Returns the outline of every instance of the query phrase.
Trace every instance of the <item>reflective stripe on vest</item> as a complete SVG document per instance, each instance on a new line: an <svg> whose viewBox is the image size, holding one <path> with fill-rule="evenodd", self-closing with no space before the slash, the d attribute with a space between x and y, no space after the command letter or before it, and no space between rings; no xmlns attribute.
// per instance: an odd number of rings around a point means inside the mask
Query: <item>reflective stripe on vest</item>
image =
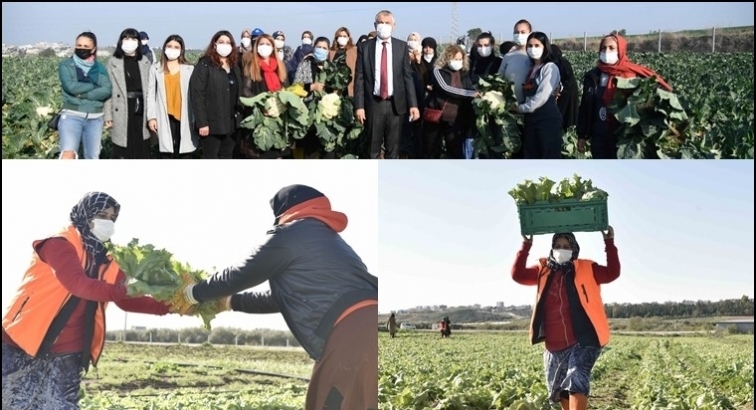
<svg viewBox="0 0 756 410"><path fill-rule="evenodd" d="M56 278L54 269L42 261L36 251L36 247L43 241L35 241L33 245L35 249L30 266L23 277L22 283L3 315L2 327L15 343L30 356L37 357L46 334L52 323L71 295ZM92 364L96 364L102 352L105 340L105 310L108 302L98 303L95 315L93 338L91 348ZM83 267L86 271L86 256L82 239L77 229L70 226L55 236L63 238L70 242L75 248ZM115 285L120 270L119 265L109 257L110 262L102 265L98 274L99 279Z"/></svg>

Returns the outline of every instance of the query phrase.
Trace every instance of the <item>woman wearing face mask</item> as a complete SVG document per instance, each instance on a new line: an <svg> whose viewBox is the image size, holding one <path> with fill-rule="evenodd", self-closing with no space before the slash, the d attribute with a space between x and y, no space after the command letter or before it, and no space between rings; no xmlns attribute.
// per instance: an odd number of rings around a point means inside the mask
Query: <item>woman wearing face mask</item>
<svg viewBox="0 0 756 410"><path fill-rule="evenodd" d="M335 91L322 84L315 82L315 78L323 70L323 66L329 55L330 41L325 37L320 37L315 40L313 54L306 56L297 69L295 77L294 84L302 84L308 93L305 102L309 102L315 97L314 93L319 92L331 93ZM313 127L303 139L297 142L297 147L303 149L305 159L335 159L335 152L325 152L324 148L319 139Z"/></svg>
<svg viewBox="0 0 756 410"><path fill-rule="evenodd" d="M586 141L591 140L591 151L593 159L617 159L617 138L615 134L619 124L608 111L608 107L614 97L615 87L614 78L634 78L638 77L647 78L656 76L658 86L668 91L672 90L671 86L666 82L654 71L646 67L631 62L627 55L627 42L622 36L611 34L603 38L600 46L599 61L596 68L585 73L583 91L577 119L578 149L580 153L585 152Z"/></svg>
<svg viewBox="0 0 756 410"><path fill-rule="evenodd" d="M611 283L620 276L620 264L614 240L614 229L610 227L603 234L608 265L604 266L592 261L578 258L580 249L573 233L556 233L552 239L552 250L548 258L541 258L536 266L527 267L528 254L532 246L532 237L525 237L512 269L512 279L519 284L537 287L536 303L532 313L530 329L530 340L532 344L545 342L544 363L548 390L552 401L561 405L562 410L586 410L590 388L590 374L602 348L609 343L610 331L601 296L601 285Z"/></svg>
<svg viewBox="0 0 756 410"><path fill-rule="evenodd" d="M511 110L518 113L524 114L524 126L522 139L524 159L560 159L563 144L562 129L562 118L556 100L556 92L561 88L559 69L555 62L548 38L543 32L535 32L530 35L527 47L527 53L531 60L531 68L526 80L522 87L524 102L513 106Z"/></svg>
<svg viewBox="0 0 756 410"><path fill-rule="evenodd" d="M312 53L313 47L313 34L309 31L303 31L301 38L301 44L294 52L294 56L291 61L287 64L287 68L288 78L289 83L293 83L296 69L304 58L306 56Z"/></svg>
<svg viewBox="0 0 756 410"><path fill-rule="evenodd" d="M170 159L176 157L184 159L191 159L199 144L199 136L192 125L193 121L190 114L189 95L189 82L194 68L185 58L185 48L183 39L178 35L171 35L166 40L162 48L163 53L158 63L153 66L149 73L149 86L146 93L146 109L148 121L148 128L158 136L158 145L163 159Z"/></svg>
<svg viewBox="0 0 756 410"><path fill-rule="evenodd" d="M254 42L254 52L250 53L244 64L244 69L242 75L242 85L241 96L250 98L262 93L279 91L286 87L288 82L286 69L283 63L278 58L273 37L264 33ZM282 150L272 149L268 151L260 151L251 139L251 130L242 129L242 142L240 146L241 156L252 159L279 159L288 157L292 154L289 148ZM252 110L248 107L244 107L243 117L251 116Z"/></svg>
<svg viewBox="0 0 756 410"><path fill-rule="evenodd" d="M58 71L63 94L63 103L58 124L58 130L60 141L61 159L77 159L80 146L83 145L84 159L99 159L102 139L104 102L111 97L112 87L106 68L96 60L97 44L97 38L93 33L85 32L77 36L75 52L72 58L62 60L59 64Z"/></svg>
<svg viewBox="0 0 756 410"><path fill-rule="evenodd" d="M241 71L237 63L238 54L234 52L235 46L233 38L229 32L224 30L216 33L212 38L203 55L199 60L190 78L189 90L189 97L195 126L198 130L205 159L232 159L237 139L237 131L241 121L241 104L239 100L241 85Z"/></svg>
<svg viewBox="0 0 756 410"><path fill-rule="evenodd" d="M352 77L347 89L348 96L352 97L354 94L354 74L357 58L357 48L352 39L350 31L345 27L340 27L335 33L333 43L329 52L328 59L329 61L333 61L345 54L347 65L350 69Z"/></svg>
<svg viewBox="0 0 756 410"><path fill-rule="evenodd" d="M433 87L433 70L438 59L437 54L438 45L435 39L431 37L426 37L421 41L422 51L422 63L424 67L425 74L423 78L423 83L426 90L426 97L428 92L432 91Z"/></svg>
<svg viewBox="0 0 756 410"><path fill-rule="evenodd" d="M242 63L244 54L252 50L252 33L251 29L245 29L241 35L240 45L238 47L238 57L237 62L239 65L240 69L242 69Z"/></svg>
<svg viewBox="0 0 756 410"><path fill-rule="evenodd" d="M418 33L412 33L409 38L408 44L410 63L412 70L415 92L418 102L418 108L421 113L421 118L424 110L426 90L423 78L428 76L422 55L422 46L420 41L414 40L416 38L421 38ZM423 157L423 142L422 127L423 121L419 120L403 124L405 128L400 151L400 158L407 159L418 159Z"/></svg>
<svg viewBox="0 0 756 410"><path fill-rule="evenodd" d="M491 75L498 73L502 59L494 54L494 50L496 45L493 35L489 32L484 32L478 36L473 47L476 53L477 58L471 61L471 69L470 73L472 78L473 84L477 86L479 79Z"/></svg>
<svg viewBox="0 0 756 410"><path fill-rule="evenodd" d="M20 287L4 312L2 342L2 385L3 409L52 409L77 410L82 373L87 373L90 365L96 367L105 344L105 313L108 303L113 302L123 311L164 316L169 313L169 307L149 297L130 297L124 284L126 278L118 265L107 252L104 244L110 240L120 209L119 205L109 194L94 192L85 195L70 212L70 224L55 235L33 243L32 263L25 273Z"/></svg>
<svg viewBox="0 0 756 410"><path fill-rule="evenodd" d="M440 158L441 142L445 143L446 152L445 159L463 159L463 144L468 132L474 124L474 113L472 109L472 99L479 95L473 85L469 75L469 63L463 49L459 46L453 45L446 48L438 60L433 71L434 86L426 107L443 110L439 123L433 123L426 120L424 124L424 159Z"/></svg>
<svg viewBox="0 0 756 410"><path fill-rule="evenodd" d="M126 29L121 33L113 56L108 60L107 69L110 80L113 86L111 98L105 102L104 116L106 128L111 128L110 135L112 143L112 159L149 159L151 155L151 133L147 126L146 116L144 114L145 104L144 93L148 86L149 74L151 63L142 53L139 41L140 36L138 31L134 29Z"/></svg>

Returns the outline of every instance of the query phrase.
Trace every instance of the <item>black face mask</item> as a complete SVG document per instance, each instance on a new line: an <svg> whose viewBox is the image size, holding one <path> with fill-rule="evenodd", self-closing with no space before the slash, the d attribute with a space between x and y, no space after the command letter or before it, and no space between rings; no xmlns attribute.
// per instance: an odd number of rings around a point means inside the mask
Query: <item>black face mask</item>
<svg viewBox="0 0 756 410"><path fill-rule="evenodd" d="M75 55L79 58L83 60L87 59L87 58L91 57L92 53L92 50L86 49L78 48L76 49L75 50Z"/></svg>

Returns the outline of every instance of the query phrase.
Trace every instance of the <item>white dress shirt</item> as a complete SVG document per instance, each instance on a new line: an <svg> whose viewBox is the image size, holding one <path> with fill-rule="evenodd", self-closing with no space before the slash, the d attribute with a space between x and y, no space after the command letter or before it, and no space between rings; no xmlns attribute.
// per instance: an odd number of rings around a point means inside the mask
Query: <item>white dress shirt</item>
<svg viewBox="0 0 756 410"><path fill-rule="evenodd" d="M383 42L386 41L388 77L388 94L390 98L394 95L393 72L393 62L392 43L391 38L384 40L377 37L376 40L375 63L375 80L373 94L378 97L380 97L381 83L380 84L381 76L381 63L383 47Z"/></svg>

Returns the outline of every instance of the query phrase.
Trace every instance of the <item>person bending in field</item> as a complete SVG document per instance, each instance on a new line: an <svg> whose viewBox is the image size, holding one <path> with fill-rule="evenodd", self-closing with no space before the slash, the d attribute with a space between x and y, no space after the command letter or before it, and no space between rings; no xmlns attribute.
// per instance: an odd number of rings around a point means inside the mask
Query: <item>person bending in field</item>
<svg viewBox="0 0 756 410"><path fill-rule="evenodd" d="M446 338L450 337L451 333L451 326L450 321L448 317L444 317L441 322L440 325L440 330L441 336L442 338Z"/></svg>
<svg viewBox="0 0 756 410"><path fill-rule="evenodd" d="M230 267L199 283L188 283L176 296L173 310L187 314L200 302L218 299L225 300L223 310L262 314L280 312L297 340L315 362L306 398L305 410L361 410L378 408L378 330L376 324L378 316L378 280L368 270L360 258L339 234L347 228L347 216L331 209L330 201L324 194L309 186L293 185L281 189L270 202L275 216L274 227L268 240L239 267ZM266 282L270 282L270 293L237 293Z"/></svg>
<svg viewBox="0 0 756 410"><path fill-rule="evenodd" d="M96 367L105 343L105 310L110 301L126 312L166 315L170 312L168 306L149 297L129 297L125 285L126 276L106 250L104 243L110 239L120 210L118 202L105 193L95 192L85 195L70 213L71 224L56 235L34 242L32 262L24 275L21 286L4 312L2 323L2 409L38 409L77 410L82 373L87 371L90 365Z"/></svg>
<svg viewBox="0 0 756 410"><path fill-rule="evenodd" d="M613 228L609 227L608 232L603 233L608 264L604 266L589 260L578 259L580 248L573 233L558 233L552 237L552 249L548 257L539 259L538 265L526 267L528 254L532 244L532 237L526 237L512 269L512 279L519 284L537 287L536 303L532 315L530 329L530 340L532 344L545 342L544 363L548 391L552 401L561 404L562 410L586 410L590 390L590 373L603 348L609 342L610 332L602 298L600 285L613 282L620 276L620 263L615 245Z"/></svg>

